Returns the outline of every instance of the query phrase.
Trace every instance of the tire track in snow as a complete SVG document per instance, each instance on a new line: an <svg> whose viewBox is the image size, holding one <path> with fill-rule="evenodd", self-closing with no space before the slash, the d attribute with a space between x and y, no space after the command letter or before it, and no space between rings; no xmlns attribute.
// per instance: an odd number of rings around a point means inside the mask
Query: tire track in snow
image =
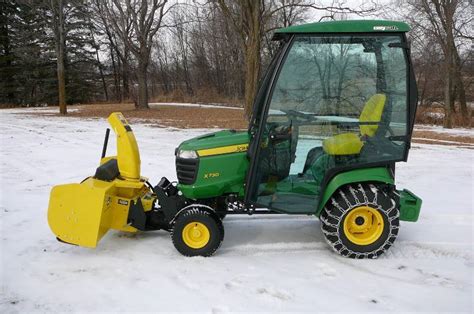
<svg viewBox="0 0 474 314"><path fill-rule="evenodd" d="M330 252L327 247L326 243L322 242L306 243L308 242L275 242L273 243L251 244L234 245L236 246L227 247L226 248L224 244L218 251L227 256L241 256L243 255L248 256L270 254L279 254L283 252L295 253L300 252L307 252L326 251Z"/></svg>
<svg viewBox="0 0 474 314"><path fill-rule="evenodd" d="M396 242L393 248L385 254L377 259L380 260L394 260L407 259L411 260L433 258L450 258L463 261L472 264L472 253L469 253L470 248L470 244L460 245L459 250L455 249L449 250L444 247L429 247L429 243L404 243ZM328 249L325 242L322 239L320 242L316 241L308 242L277 242L267 243L245 244L239 244L226 247L224 243L218 252L225 252L226 256L233 255L244 255L248 256L255 255L272 254L286 252L325 252L329 255L338 256Z"/></svg>
<svg viewBox="0 0 474 314"><path fill-rule="evenodd" d="M356 272L361 272L380 279L386 279L412 285L424 287L427 285L434 286L441 286L455 289L463 292L469 285L469 283L458 282L453 279L438 274L433 272L424 271L421 267L415 268L411 268L411 271L419 276L407 276L403 273L400 273L400 277L397 277L394 272L388 271L384 264L378 266L385 266L381 268L376 267L371 263L364 263L363 260L352 260L338 257L334 260ZM406 270L407 266L401 265L396 268L400 271ZM405 265L407 262L407 258L394 260L402 260ZM385 258L379 257L379 260L389 260L392 258ZM386 265L390 267L394 265ZM472 290L472 285L470 287Z"/></svg>

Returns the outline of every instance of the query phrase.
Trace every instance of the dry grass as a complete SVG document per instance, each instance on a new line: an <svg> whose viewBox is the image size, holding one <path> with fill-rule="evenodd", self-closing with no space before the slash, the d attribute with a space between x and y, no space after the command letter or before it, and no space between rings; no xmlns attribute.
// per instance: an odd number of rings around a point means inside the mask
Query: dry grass
<svg viewBox="0 0 474 314"><path fill-rule="evenodd" d="M417 124L443 125L445 112L443 107L439 105L433 105L431 106L419 106L417 110L416 116L416 120L415 120ZM470 120L466 125L464 117L460 112L458 107L456 112L452 114L452 121L453 127L472 127L474 124L474 112L471 112L470 116Z"/></svg>
<svg viewBox="0 0 474 314"><path fill-rule="evenodd" d="M428 144L444 145L451 146L458 146L466 148L474 149L474 135L470 136L458 135L447 134L434 131L419 130L415 130L411 141L415 143Z"/></svg>
<svg viewBox="0 0 474 314"><path fill-rule="evenodd" d="M148 109L135 109L134 104L96 104L94 105L88 105L70 106L69 109L79 109L69 112L67 117L102 118L106 118L113 112L118 111L122 112L131 122L138 120L159 126L163 126L181 128L216 128L247 129L247 122L245 119L243 110L235 109L198 107L170 106L162 105Z"/></svg>
<svg viewBox="0 0 474 314"><path fill-rule="evenodd" d="M210 103L222 104L232 106L236 106L243 107L243 100L239 98L234 98L226 96L221 95L215 90L211 88L202 88L195 91L193 95L189 95L189 94L183 91L179 90L175 90L167 94L163 94L157 97L155 97L149 102L161 102L192 103L199 103L212 104Z"/></svg>
<svg viewBox="0 0 474 314"><path fill-rule="evenodd" d="M76 110L71 110L67 117L98 118L106 118L111 112L118 111L122 112L131 122L145 122L158 127L197 128L247 129L247 123L242 110L235 109L219 108L193 107L160 105L144 110L139 110L135 109L133 104L101 104L70 106L69 109L78 109ZM453 145L474 148L474 135L459 135L429 130L415 130L413 136L413 143L420 143L446 145ZM59 115L55 113L41 113L45 115Z"/></svg>

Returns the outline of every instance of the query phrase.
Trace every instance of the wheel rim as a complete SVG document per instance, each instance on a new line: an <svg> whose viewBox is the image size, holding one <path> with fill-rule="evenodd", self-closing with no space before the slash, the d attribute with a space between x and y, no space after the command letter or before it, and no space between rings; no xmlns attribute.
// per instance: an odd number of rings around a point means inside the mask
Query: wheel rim
<svg viewBox="0 0 474 314"><path fill-rule="evenodd" d="M370 245L379 239L383 232L384 226L384 221L381 213L377 210L368 206L361 206L353 209L348 213L343 223L344 233L348 240L357 245Z"/></svg>
<svg viewBox="0 0 474 314"><path fill-rule="evenodd" d="M182 232L182 237L185 244L190 247L196 249L204 248L209 241L210 239L210 233L208 228L202 223L193 221L187 224L184 228Z"/></svg>

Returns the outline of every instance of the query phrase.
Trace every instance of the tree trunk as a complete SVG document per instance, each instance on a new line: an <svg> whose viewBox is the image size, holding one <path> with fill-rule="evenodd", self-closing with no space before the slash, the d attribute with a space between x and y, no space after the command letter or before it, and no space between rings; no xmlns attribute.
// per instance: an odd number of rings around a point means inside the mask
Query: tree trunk
<svg viewBox="0 0 474 314"><path fill-rule="evenodd" d="M454 73L455 83L460 105L460 110L462 117L464 126L470 126L470 119L468 110L467 105L465 90L464 84L462 78L462 72L461 70L462 66L460 57L456 47L454 51L454 64L455 62Z"/></svg>
<svg viewBox="0 0 474 314"><path fill-rule="evenodd" d="M6 11L0 13L1 18L0 33L1 43L3 50L2 60L0 60L0 69L2 69L2 75L4 75L0 81L5 89L7 101L9 103L14 103L15 101L14 89L11 86L14 80L13 76L14 70L12 67L12 63L13 55L10 49L10 35L8 26L9 22ZM2 9L1 4L0 9Z"/></svg>
<svg viewBox="0 0 474 314"><path fill-rule="evenodd" d="M138 81L138 100L136 103L136 108L141 109L149 109L148 102L147 77L147 62L142 59L139 61L137 77Z"/></svg>
<svg viewBox="0 0 474 314"><path fill-rule="evenodd" d="M257 91L257 87L261 66L261 44L264 32L263 26L264 20L261 0L251 1L246 1L242 0L233 2L235 6L230 6L223 0L219 0L218 5L222 12L226 17L227 21L232 22L234 29L241 37L241 45L244 56L245 65L244 86L244 95L245 101L244 108L244 112L247 119L251 116L254 99ZM238 8L238 13L232 13L234 7Z"/></svg>
<svg viewBox="0 0 474 314"><path fill-rule="evenodd" d="M437 11L444 11L445 15L444 28L446 34L445 55L446 76L445 81L445 117L444 126L447 128L452 128L452 111L454 104L454 95L453 91L455 87L454 68L455 67L454 60L454 53L456 49L453 33L453 17L455 9L448 3L442 3L443 10L439 9L440 5L438 1L435 4ZM440 18L443 14L439 14Z"/></svg>
<svg viewBox="0 0 474 314"><path fill-rule="evenodd" d="M451 113L456 113L456 108L455 104L456 98L456 82L454 76L453 78L453 74L451 74L451 81L450 98L450 103Z"/></svg>
<svg viewBox="0 0 474 314"><path fill-rule="evenodd" d="M451 94L452 86L451 69L449 61L445 61L447 70L446 73L448 74L445 78L444 96L445 96L444 102L445 102L444 106L445 110L444 125L445 128L452 128L452 122L451 101L452 103Z"/></svg>
<svg viewBox="0 0 474 314"><path fill-rule="evenodd" d="M260 73L261 63L261 45L263 34L261 16L260 17L261 12L260 1L255 1L253 6L249 7L247 18L249 19L248 23L249 31L245 47L245 61L246 65L245 82L245 105L244 109L245 115L250 120L254 99L257 92L257 86Z"/></svg>
<svg viewBox="0 0 474 314"><path fill-rule="evenodd" d="M251 115L252 111L253 104L256 93L261 64L260 47L260 42L257 38L257 40L253 40L247 45L245 56L246 60L245 62L246 66L245 79L245 106L244 108L245 116L249 119Z"/></svg>
<svg viewBox="0 0 474 314"><path fill-rule="evenodd" d="M167 75L166 74L163 62L160 58L158 60L159 64L161 81L162 91L165 95L168 94L170 89L169 84L169 80Z"/></svg>
<svg viewBox="0 0 474 314"><path fill-rule="evenodd" d="M57 33L58 35L56 39L57 57L57 67L58 89L58 97L60 113L64 115L67 114L66 95L65 67L64 65L65 57L65 36L64 13L64 5L63 0L59 0L56 7L58 16L57 17Z"/></svg>
<svg viewBox="0 0 474 314"><path fill-rule="evenodd" d="M122 100L126 100L129 99L130 95L129 78L129 64L128 59L130 54L126 51L124 54L124 58L122 60L122 81L123 87L122 91L123 93Z"/></svg>
<svg viewBox="0 0 474 314"><path fill-rule="evenodd" d="M99 53L99 49L97 47L96 49L96 57L98 65L98 67L104 91L105 101L108 101L109 99L108 93L107 86L104 75L102 65L100 61Z"/></svg>
<svg viewBox="0 0 474 314"><path fill-rule="evenodd" d="M115 99L119 101L120 102L122 102L122 97L120 83L120 74L118 73L117 66L114 55L114 51L111 45L110 47L110 53L112 65L114 79L115 95ZM120 63L119 59L118 62Z"/></svg>
<svg viewBox="0 0 474 314"><path fill-rule="evenodd" d="M426 71L423 67L423 70L419 72L417 80L418 84L419 95L418 100L420 106L423 106L424 104L426 91L427 87L427 81L425 71L426 73ZM421 85L420 82L423 82Z"/></svg>

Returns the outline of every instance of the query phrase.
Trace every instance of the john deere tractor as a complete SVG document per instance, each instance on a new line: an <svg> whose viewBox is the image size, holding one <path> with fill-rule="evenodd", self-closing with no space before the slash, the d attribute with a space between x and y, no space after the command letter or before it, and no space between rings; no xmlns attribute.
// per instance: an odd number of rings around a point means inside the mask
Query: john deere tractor
<svg viewBox="0 0 474 314"><path fill-rule="evenodd" d="M243 131L225 130L190 139L180 144L175 150L177 183L164 177L154 186L141 176L139 151L132 129L121 113L112 113L108 120L117 137L117 155L106 157L108 130L100 163L94 174L80 183L55 186L51 193L48 214L50 227L59 241L93 248L109 229L131 232L157 230L169 230L174 247L185 256L210 256L218 249L224 238L223 217L232 214L268 214L313 215L320 219L322 231L330 247L339 254L353 258L376 258L389 249L397 237L400 221L417 221L422 200L408 190L398 190L395 184L395 163L407 160L417 104L417 91L406 34L410 27L402 22L378 20L322 22L290 27L277 30L273 39L281 44L260 84L248 130Z"/></svg>

